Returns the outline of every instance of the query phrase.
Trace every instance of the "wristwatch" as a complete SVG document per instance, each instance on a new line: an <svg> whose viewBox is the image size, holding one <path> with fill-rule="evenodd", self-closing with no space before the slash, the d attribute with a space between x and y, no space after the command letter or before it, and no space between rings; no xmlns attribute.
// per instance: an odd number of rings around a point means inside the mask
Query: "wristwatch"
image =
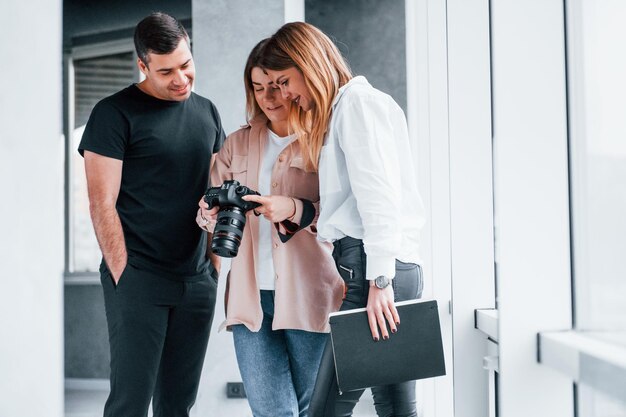
<svg viewBox="0 0 626 417"><path fill-rule="evenodd" d="M378 288L380 289L384 289L390 285L391 281L391 279L383 275L377 277L374 281L374 285Z"/></svg>

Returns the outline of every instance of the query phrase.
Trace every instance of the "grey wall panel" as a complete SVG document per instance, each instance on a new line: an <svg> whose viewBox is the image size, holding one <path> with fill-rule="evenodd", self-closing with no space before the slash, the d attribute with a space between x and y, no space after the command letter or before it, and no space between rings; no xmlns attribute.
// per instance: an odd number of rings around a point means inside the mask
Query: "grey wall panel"
<svg viewBox="0 0 626 417"><path fill-rule="evenodd" d="M106 319L101 285L65 285L65 377L70 378L102 378L107 379L109 375L109 363L110 357Z"/></svg>
<svg viewBox="0 0 626 417"><path fill-rule="evenodd" d="M391 95L406 112L406 75L405 2L401 0L305 0L306 21L318 27L331 37L348 60L355 75L365 75L373 86Z"/></svg>
<svg viewBox="0 0 626 417"><path fill-rule="evenodd" d="M196 66L196 91L212 100L216 105L221 115L224 128L227 134L232 132L245 123L245 99L243 83L243 71L246 59L252 47L262 39L271 35L284 23L284 0L266 0L253 2L246 0L218 0L206 1L195 0L193 4L194 38L194 54Z"/></svg>

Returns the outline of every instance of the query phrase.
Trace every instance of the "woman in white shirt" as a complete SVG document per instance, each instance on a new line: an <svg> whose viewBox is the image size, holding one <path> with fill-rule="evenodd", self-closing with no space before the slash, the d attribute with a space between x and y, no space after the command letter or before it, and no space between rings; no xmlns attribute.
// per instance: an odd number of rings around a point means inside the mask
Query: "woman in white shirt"
<svg viewBox="0 0 626 417"><path fill-rule="evenodd" d="M348 66L334 44L322 31L307 23L295 22L284 25L269 40L262 50L261 65L280 90L284 98L292 101L289 118L290 125L298 136L306 166L318 171L320 182L320 212L317 225L319 239L333 242L335 262L347 288L341 310L366 307L373 339L382 343L390 337L386 327L386 321L392 333L401 331L400 320L393 301L420 298L423 285L419 254L419 232L424 222L423 207L417 186L404 113L390 96L374 88L361 76L353 77ZM326 346L309 411L309 417L350 415L363 390L338 395L330 347ZM372 388L378 416L416 416L415 395L415 381Z"/></svg>

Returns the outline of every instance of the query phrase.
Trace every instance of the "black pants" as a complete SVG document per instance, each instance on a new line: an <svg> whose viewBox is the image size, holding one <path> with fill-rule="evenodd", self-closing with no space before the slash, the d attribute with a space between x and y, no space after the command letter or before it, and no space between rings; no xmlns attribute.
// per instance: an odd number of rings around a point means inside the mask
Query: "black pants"
<svg viewBox="0 0 626 417"><path fill-rule="evenodd" d="M111 391L104 409L104 417L145 417L152 398L154 416L163 417L189 416L189 411L195 402L214 311L217 283L212 277L207 276L193 282L183 282L166 279L150 272L142 271L128 265L116 287L106 266L101 268L101 279L103 287L109 335L111 358Z"/></svg>
<svg viewBox="0 0 626 417"><path fill-rule="evenodd" d="M360 390L345 392L340 395L338 391L332 352L332 346L330 342L325 347L309 410L309 417L337 417L352 416L352 411L364 391ZM369 283L365 280L366 262L366 257L361 240L347 237L334 243L333 257L337 267L346 285L346 294L340 310L366 307L369 293ZM377 415L383 417L416 416L415 381L390 385L373 387L372 392ZM423 281L421 269L419 265L396 261L396 274L392 282L395 301L420 298L423 287Z"/></svg>

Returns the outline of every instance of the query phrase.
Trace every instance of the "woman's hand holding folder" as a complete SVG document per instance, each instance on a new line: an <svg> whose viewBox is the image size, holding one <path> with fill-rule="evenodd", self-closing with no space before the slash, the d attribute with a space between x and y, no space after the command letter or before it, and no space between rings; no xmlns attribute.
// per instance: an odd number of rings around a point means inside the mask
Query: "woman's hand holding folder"
<svg viewBox="0 0 626 417"><path fill-rule="evenodd" d="M386 322L389 322L389 328L393 334L397 331L397 327L400 323L400 319L394 301L394 294L392 284L383 289L376 287L373 280L370 283L367 307L368 320L373 339L376 341L380 341L379 326L383 340L389 339L389 334Z"/></svg>

